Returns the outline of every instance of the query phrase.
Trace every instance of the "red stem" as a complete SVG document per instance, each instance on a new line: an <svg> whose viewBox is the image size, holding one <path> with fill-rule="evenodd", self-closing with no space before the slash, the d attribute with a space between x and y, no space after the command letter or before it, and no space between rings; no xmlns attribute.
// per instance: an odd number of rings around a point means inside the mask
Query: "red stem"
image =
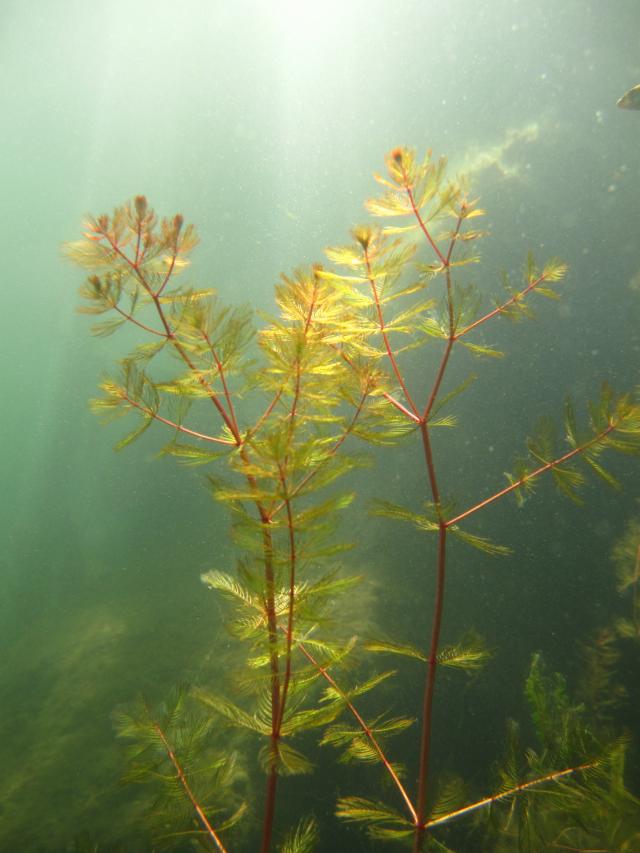
<svg viewBox="0 0 640 853"><path fill-rule="evenodd" d="M437 575L431 638L426 682L423 699L422 718L422 727L417 801L418 817L414 838L414 853L419 853L424 835L426 802L429 776L429 765L432 729L433 709L439 643L443 612L446 571L446 538L447 530L445 524L441 521L439 529Z"/></svg>
<svg viewBox="0 0 640 853"><path fill-rule="evenodd" d="M128 396L124 390L120 395L122 399L148 416L177 430L200 440L222 444L229 446L235 446L235 442L228 439L219 438L195 431L185 427L177 423L165 418L143 406L133 399Z"/></svg>
<svg viewBox="0 0 640 853"><path fill-rule="evenodd" d="M158 734L163 744L165 751L175 770L177 777L193 807L198 819L211 840L213 841L220 853L227 853L226 849L208 820L202 808L194 795L183 770L164 733L159 724L154 721L151 721Z"/></svg>
<svg viewBox="0 0 640 853"><path fill-rule="evenodd" d="M431 828L435 826L442 825L479 809L486 807L539 785L558 780L573 774L587 770L595 766L597 762L590 762L550 773L543 776L517 785L505 791L487 797L426 822L425 828Z"/></svg>
<svg viewBox="0 0 640 853"><path fill-rule="evenodd" d="M178 252L177 244L178 242L178 234L176 233L175 241L169 267L165 275L165 277L161 285L158 289L155 295L159 298L168 283L172 275L174 270Z"/></svg>
<svg viewBox="0 0 640 853"><path fill-rule="evenodd" d="M137 232L136 244L135 253L135 265L138 265L140 261L140 249L142 234L142 220L138 217L136 232Z"/></svg>
<svg viewBox="0 0 640 853"><path fill-rule="evenodd" d="M412 398L401 373L394 354L391 348L386 329L383 314L376 282L372 275L372 271L367 248L364 252L368 278L370 284L378 319L379 328L382 335L386 351L396 378L408 403L416 418L419 419L419 412Z"/></svg>
<svg viewBox="0 0 640 853"><path fill-rule="evenodd" d="M296 644L305 656L332 687L341 698L358 723L365 735L373 746L403 799L414 823L418 820L417 813L407 792L377 740L374 734L345 693L329 673L327 669L319 663L307 649L301 641Z"/></svg>
<svg viewBox="0 0 640 853"><path fill-rule="evenodd" d="M592 445L600 441L617 427L617 423L610 423L608 427L599 433L587 442L559 457L543 465L512 483L508 486L456 516L446 521L446 527L450 527L458 523L474 513L524 485L527 481L536 478L547 471L564 463L583 452Z"/></svg>
<svg viewBox="0 0 640 853"><path fill-rule="evenodd" d="M240 435L238 424L232 399L229 390L224 370L222 364L219 359L216 351L207 333L203 331L203 336L209 347L216 364L217 370L220 377L231 420L234 426L235 434Z"/></svg>
<svg viewBox="0 0 640 853"><path fill-rule="evenodd" d="M269 771L266 794L263 824L263 832L261 846L261 853L269 853L271 846L271 842L275 812L275 806L278 775L275 763L272 763Z"/></svg>
<svg viewBox="0 0 640 853"><path fill-rule="evenodd" d="M284 502L286 509L289 543L289 562L290 566L289 583L289 595L286 637L286 659L279 713L279 717L276 728L276 732L279 738L283 719L291 676L292 662L292 649L294 618L295 592L296 568L297 557L292 509L290 498L286 495ZM280 479L283 490L286 492L286 484L284 474L281 468Z"/></svg>
<svg viewBox="0 0 640 853"><path fill-rule="evenodd" d="M315 468L306 474L291 490L289 494L290 499L296 496L300 491L322 468L337 452L339 448L349 435L351 433L369 395L369 390L365 389L357 406L350 422L344 431L327 454L324 460ZM272 518L281 511L285 504L284 500L272 510L271 515Z"/></svg>
<svg viewBox="0 0 640 853"><path fill-rule="evenodd" d="M455 338L450 337L447 341L447 343L432 390L427 403L423 412L422 419L426 424L430 415L440 389L444 376Z"/></svg>
<svg viewBox="0 0 640 853"><path fill-rule="evenodd" d="M268 418L281 397L285 387L281 387L276 393L271 401L263 413L253 426L246 432L244 440L246 443L257 433L264 422Z"/></svg>
<svg viewBox="0 0 640 853"><path fill-rule="evenodd" d="M448 270L455 245L459 235L462 223L464 221L467 207L467 202L462 201L456 224L450 243L446 258L446 266Z"/></svg>
<svg viewBox="0 0 640 853"><path fill-rule="evenodd" d="M511 305L519 301L532 290L546 280L546 276L542 274L537 278L528 284L529 285L496 308L489 312L455 334L454 341L465 335L470 331L488 320L502 313Z"/></svg>
<svg viewBox="0 0 640 853"><path fill-rule="evenodd" d="M218 396L189 357L187 353L177 339L167 320L158 296L149 290L152 299L167 333L167 336L191 371L197 376L198 381L207 392L209 398L216 408L227 426L234 437L237 446L241 445L242 441L237 427L232 419L225 409Z"/></svg>
<svg viewBox="0 0 640 853"><path fill-rule="evenodd" d="M176 349L185 363L197 375L199 383L207 390L208 395L231 432L238 446L242 443L239 433L233 422L215 393L195 366L182 346L177 339L167 320L159 298L173 271L177 255L177 247L174 251L169 269L159 290L155 292L140 269L139 264L131 260L120 248L115 241L115 238L106 231L102 230L98 232L105 237L113 250L129 267L145 291L152 300L155 306L160 319L164 327L167 338Z"/></svg>
<svg viewBox="0 0 640 853"><path fill-rule="evenodd" d="M271 738L272 758L270 763L266 795L261 852L266 853L270 850L275 810L277 779L277 753L286 700L291 678L291 648L294 617L296 553L293 520L290 500L286 495L284 502L286 507L289 530L290 554L290 573L288 619L284 681L280 692L279 659L277 649L277 620L275 610L275 583L271 558L265 566L265 575L267 583L267 609L271 650L272 688L271 727ZM301 369L299 355L296 359L296 379L288 426L287 445L283 467L280 471L281 486L286 492L286 470L295 423L301 384ZM317 281L316 279L303 331L305 342L312 321L317 295ZM273 508L265 521L270 522L273 515ZM272 554L272 544L268 552Z"/></svg>
<svg viewBox="0 0 640 853"><path fill-rule="evenodd" d="M289 564L290 568L289 585L288 620L286 638L285 671L278 717L276 721L275 735L279 738L291 676L291 654L294 618L296 563L297 558L294 525L291 499L287 492L287 470L296 422L297 411L301 390L301 373L300 350L295 357L295 385L287 429L287 439L283 463L279 467L279 478L284 497L283 503L286 509L289 544ZM312 321L316 303L318 288L317 279L314 278L313 290L304 325L303 334L305 345ZM270 516L272 519L274 513L272 509Z"/></svg>
<svg viewBox="0 0 640 853"><path fill-rule="evenodd" d="M640 544L638 544L636 552L636 557L633 580L633 602L632 607L634 628L636 636L640 636L639 606L639 591L638 589L640 577Z"/></svg>
<svg viewBox="0 0 640 853"><path fill-rule="evenodd" d="M262 525L265 578L265 609L267 617L270 651L271 683L272 746L274 757L269 770L266 795L261 851L267 853L270 849L274 818L278 774L275 754L278 740L277 722L280 718L280 679L277 640L277 622L275 608L275 580L273 562L273 542L269 528L270 518L257 496L254 500ZM228 413L209 384L192 362L187 353L177 339L167 320L159 296L172 275L177 255L177 237L170 266L160 288L155 292L140 269L138 257L133 263L120 248L113 237L104 228L100 233L106 238L113 250L129 267L140 284L153 301L167 336L185 363L198 377L198 381L208 392L209 397L234 437L234 442L240 449L241 458L245 464L249 464L237 424L221 365L219 369L225 394L230 408ZM246 478L252 490L258 492L255 477L247 473ZM223 440L209 437L209 440L232 444ZM159 420L170 423L158 415L153 415ZM275 404L275 399L267 414Z"/></svg>
<svg viewBox="0 0 640 853"><path fill-rule="evenodd" d="M405 187L412 209L420 227L436 255L444 267L447 268L450 262L449 258L452 250L450 249L447 257L444 256L433 239L422 218L415 202L411 186L407 183Z"/></svg>
<svg viewBox="0 0 640 853"><path fill-rule="evenodd" d="M114 303L111 303L111 307L127 320L151 334L165 338L167 337L165 333L157 330L140 322L131 315L124 311Z"/></svg>
<svg viewBox="0 0 640 853"><path fill-rule="evenodd" d="M421 421L419 416L408 409L390 394L384 391L383 393L384 398L411 420L418 425Z"/></svg>
<svg viewBox="0 0 640 853"><path fill-rule="evenodd" d="M271 685L271 740L272 758L270 762L265 800L261 853L266 853L270 850L275 810L275 804L278 775L277 770L277 754L279 735L277 728L277 722L280 716L280 680L277 635L277 619L275 609L275 581L273 565L273 545L271 533L267 526L270 522L262 506L256 501L261 516L263 535L263 548L265 572L265 608L267 617L270 651Z"/></svg>

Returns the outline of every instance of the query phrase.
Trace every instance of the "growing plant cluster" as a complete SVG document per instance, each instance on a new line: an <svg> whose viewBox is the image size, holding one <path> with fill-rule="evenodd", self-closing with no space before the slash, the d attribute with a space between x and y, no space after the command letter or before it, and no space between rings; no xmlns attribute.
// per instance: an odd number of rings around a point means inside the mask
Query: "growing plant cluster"
<svg viewBox="0 0 640 853"><path fill-rule="evenodd" d="M118 375L103 382L93 409L108 420L131 414L138 423L116 446L125 447L152 425L167 431L165 452L188 466L207 466L209 489L228 508L237 555L236 569L208 571L202 581L229 602L228 629L245 657L226 693L205 685L178 690L160 710L141 702L118 718L118 733L132 742L128 778L153 788L156 843L184 844L185 838L210 851L310 852L323 832L312 815L301 815L293 827L282 825L287 776L312 772L308 732L318 731L316 742L341 750L341 759L373 765L387 780L380 801L353 794L340 797L335 810L340 819L363 825L375 850L383 839L414 850L453 851L449 827L469 820L474 850L639 849L638 802L624 785L625 740L608 721L597 721L568 692L562 677L547 672L540 656L534 656L525 687L539 743L526 747L512 723L493 791L474 798L458 779L438 784L432 769L433 712L441 666L478 670L489 655L480 638L467 632L452 646L441 641L452 538L495 555L508 550L473 531L474 516L510 495L521 502L548 473L563 493L576 501L588 470L612 486L617 482L601 461L605 451L636 453L640 450L640 406L631 395L616 395L606 385L581 420L566 403L563 446L557 446L543 423L502 485L463 509L453 503L433 446L433 430L456 426L448 404L469 385L448 388L447 369L462 348L481 358L502 355L474 338L478 329L501 318L520 319L531 315L530 298L555 297L567 267L555 258L539 265L530 254L520 283L505 282L504 296L492 305L466 281L467 269L480 261L475 248L484 233L475 226L484 213L459 182L446 178L445 162L398 147L386 157L386 176L375 175L382 193L366 205L376 223L354 227L349 244L327 250L328 263L283 276L274 293L278 314L255 333L248 309L223 306L214 293L178 284L198 237L180 215L160 221L143 196L86 223L83 239L66 245L68 257L90 272L82 291L85 312L106 317L93 330L109 335L123 325L136 326L143 342L121 362ZM347 475L364 462L357 442L374 444L415 466L414 447L418 447L424 472L424 498L418 506L378 501L372 511L424 533L424 574L436 578L431 610L409 641L355 640L341 617L360 580L343 572L337 520L353 500ZM393 671L370 669L377 654L411 659L423 687L421 708L400 707L385 715L368 711L377 687L393 677ZM633 613L619 624L620 635L638 637L638 560L619 582L633 591ZM590 684L607 684L615 657L593 653ZM393 759L393 735L413 738L413 763L405 768ZM258 760L266 776L261 797L244 783ZM407 370L419 362L421 387L410 387ZM220 736L228 726L245 733L240 737ZM369 668L365 680L357 679L363 657Z"/></svg>

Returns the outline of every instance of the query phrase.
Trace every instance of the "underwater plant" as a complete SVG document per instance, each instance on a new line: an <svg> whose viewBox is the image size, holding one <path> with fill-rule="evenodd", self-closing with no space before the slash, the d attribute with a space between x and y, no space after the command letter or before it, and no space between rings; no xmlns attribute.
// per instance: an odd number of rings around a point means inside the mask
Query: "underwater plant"
<svg viewBox="0 0 640 853"><path fill-rule="evenodd" d="M259 846L262 853L273 849L280 776L310 772L311 761L298 746L307 731L323 728L321 743L344 749L345 758L381 766L401 807L359 796L342 796L336 811L343 820L365 824L372 838L405 842L415 851L449 849L437 832L457 819L529 802L533 791L551 786L581 793L583 806L613 766L620 777L622 745L589 737L556 682L554 714L539 711L548 684L535 661L526 686L539 734L549 717L566 721L539 754L518 758L512 741L510 764L494 794L470 801L456 782L436 794L432 777L433 711L440 666L477 670L489 655L478 636L467 634L452 646L441 643L450 542L452 537L492 555L509 551L469 529L467 523L485 508L510 496L522 502L546 473L574 501L585 478L579 460L610 486L617 483L600 461L604 451L640 452L640 407L630 395L616 395L605 385L581 424L569 400L564 413L565 446L556 447L549 422L541 422L504 485L461 510L445 491L432 440L433 430L456 425L446 407L470 382L444 392L448 367L461 347L482 358L501 354L472 340L474 331L497 319L530 317L529 296L555 297L567 265L556 259L539 266L530 254L520 285L505 280L506 296L486 310L474 286L457 280L479 257L470 250L483 235L471 222L484 214L459 183L446 178L445 160L418 159L412 150L398 147L387 156L382 195L366 204L373 217L403 219L402 225L356 227L350 245L326 250L332 269L319 265L283 277L275 292L278 315L257 332L258 366L254 360L253 330L248 309L223 307L213 292L176 285L198 238L180 215L159 221L144 196L87 222L83 239L65 246L69 257L91 273L82 288L86 313L116 315L94 327L96 334L109 334L130 323L148 338L121 362L120 376L105 380L94 410L109 419L135 413L140 423L116 445L125 448L155 422L171 432L164 451L188 465L227 464L228 476L208 475L212 495L228 507L238 554L236 573L213 569L202 580L232 603L229 632L247 648L245 665L233 684L234 699L201 686L191 694L217 721L237 727L263 743L258 751L266 778ZM337 517L354 500L341 479L364 461L346 448L355 438L384 448L417 440L422 452L426 499L416 508L378 500L373 511L435 538L434 548L423 546L425 572L434 571L437 583L431 612L408 642L357 641L340 618L336 599L355 588L359 578L338 572L336 558L350 546L337 537ZM389 756L388 738L411 729L415 721L404 707L397 716L362 711L365 697L394 674L385 670L353 684L352 659L365 651L409 658L421 669L423 692L410 774ZM203 803L159 721L147 710L120 731L156 748L152 761L169 761L171 782L187 809L187 828L206 849L228 850L226 830L246 811L234 790L228 809ZM288 853L311 850L318 827L303 818L279 847ZM424 380L431 363L420 359L421 388L410 388L409 371L425 345L441 346L429 380ZM503 842L517 822L507 821L496 829ZM532 817L518 821L521 838L535 825ZM417 779L415 793L404 779L409 775ZM432 260L420 257L421 241Z"/></svg>

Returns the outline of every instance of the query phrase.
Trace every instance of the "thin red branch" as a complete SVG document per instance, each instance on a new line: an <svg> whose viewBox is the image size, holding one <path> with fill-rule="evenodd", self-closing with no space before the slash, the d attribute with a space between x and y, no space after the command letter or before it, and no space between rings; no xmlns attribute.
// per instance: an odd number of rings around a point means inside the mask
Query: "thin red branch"
<svg viewBox="0 0 640 853"><path fill-rule="evenodd" d="M118 306L112 302L112 308L118 312L123 317L135 325L152 334L163 338L167 338L166 333L155 329L142 323L136 319L130 314L124 311Z"/></svg>
<svg viewBox="0 0 640 853"><path fill-rule="evenodd" d="M289 496L291 498L295 497L300 491L324 466L337 452L340 447L352 431L361 413L369 393L367 388L363 393L349 424L327 453L323 461L315 468L306 474L291 490ZM271 516L272 518L281 511L285 504L284 500L273 509Z"/></svg>
<svg viewBox="0 0 640 853"><path fill-rule="evenodd" d="M589 762L583 764L550 773L532 780L517 785L500 793L486 797L480 800L433 819L426 822L425 829L429 829L441 825L508 798L539 785L559 780L570 775L587 770L595 766L597 762Z"/></svg>
<svg viewBox="0 0 640 853"><path fill-rule="evenodd" d="M147 416L167 425L181 432L201 440L231 446L235 446L235 442L231 440L212 436L192 430L159 415L131 398L122 390L120 394L121 399L126 400L127 403L139 410Z"/></svg>
<svg viewBox="0 0 640 853"><path fill-rule="evenodd" d="M408 409L406 407L390 394L386 392L383 392L382 396L396 408L400 411L407 417L415 423L418 424L421 422L421 418L416 414Z"/></svg>
<svg viewBox="0 0 640 853"><path fill-rule="evenodd" d="M532 290L546 280L546 276L542 274L537 278L531 282L522 290L515 294L509 299L455 334L454 340L459 339L473 329L492 318L504 312L508 307L521 300Z"/></svg>
<svg viewBox="0 0 640 853"><path fill-rule="evenodd" d="M599 433L586 443L547 463L515 481L508 486L456 516L446 521L446 526L450 527L458 523L479 510L521 487L528 481L537 477L549 470L563 464L586 450L617 428L617 423L610 423L608 427Z"/></svg>
<svg viewBox="0 0 640 853"><path fill-rule="evenodd" d="M239 437L239 428L231 395L228 386L224 369L222 364L217 354L217 352L206 331L202 330L202 334L208 346L216 364L216 367L222 383L224 395L227 402L228 410L229 414L234 426L235 432Z"/></svg>
<svg viewBox="0 0 640 853"><path fill-rule="evenodd" d="M306 648L303 642L298 642L297 646L305 656L342 699L375 750L389 775L403 799L414 823L418 822L417 812L407 792L372 731L348 697L328 671L326 667L322 666Z"/></svg>
<svg viewBox="0 0 640 853"><path fill-rule="evenodd" d="M193 363L184 348L177 339L169 324L160 301L159 295L173 269L178 249L175 250L170 268L163 284L159 291L155 292L140 269L139 265L133 261L123 252L115 241L115 237L105 230L97 230L109 243L113 251L125 262L141 285L152 300L164 328L167 338L175 348L185 363L196 375L200 384L205 388L210 399L234 437L236 445L240 446L242 442L240 435L231 418L220 401L218 396Z"/></svg>
<svg viewBox="0 0 640 853"><path fill-rule="evenodd" d="M449 263L449 258L444 256L433 239L421 216L420 212L416 205L411 186L407 184L405 188L414 214L422 231L427 239L433 250L435 252L443 267L448 267Z"/></svg>
<svg viewBox="0 0 640 853"><path fill-rule="evenodd" d="M287 446L287 450L285 454L285 468L287 467L289 450L292 441L300 395L301 387L301 366L299 350L295 360L295 384L288 425ZM306 346L307 338L315 310L318 292L318 282L315 276L313 290L306 317L303 332L303 337Z"/></svg>
<svg viewBox="0 0 640 853"><path fill-rule="evenodd" d="M269 416L280 399L284 391L284 387L281 387L276 393L271 401L263 413L253 426L247 432L244 439L245 443L247 442L257 433L264 422Z"/></svg>
<svg viewBox="0 0 640 853"><path fill-rule="evenodd" d="M450 336L447 342L432 389L429 398L422 415L422 422L427 423L441 386L452 349L454 341Z"/></svg>
<svg viewBox="0 0 640 853"><path fill-rule="evenodd" d="M448 269L451 262L451 258L459 235L462 223L464 221L467 207L467 203L463 201L460 206L460 210L457 218L456 225L451 238L449 247L446 258L446 265Z"/></svg>
<svg viewBox="0 0 640 853"><path fill-rule="evenodd" d="M153 725L157 732L163 744L166 753L176 772L177 777L194 809L201 825L209 837L214 843L220 853L227 853L226 849L219 837L211 825L198 801L195 796L189 784L185 774L162 729L158 723L152 721Z"/></svg>
<svg viewBox="0 0 640 853"><path fill-rule="evenodd" d="M415 417L419 420L419 412L413 400L400 370L396 359L390 344L385 324L377 285L372 273L371 265L367 247L364 252L367 274L371 289L378 319L378 323L388 357L394 373L407 402Z"/></svg>
<svg viewBox="0 0 640 853"><path fill-rule="evenodd" d="M141 258L140 254L140 250L142 234L142 220L138 217L136 232L136 234L135 263L136 267L139 263Z"/></svg>

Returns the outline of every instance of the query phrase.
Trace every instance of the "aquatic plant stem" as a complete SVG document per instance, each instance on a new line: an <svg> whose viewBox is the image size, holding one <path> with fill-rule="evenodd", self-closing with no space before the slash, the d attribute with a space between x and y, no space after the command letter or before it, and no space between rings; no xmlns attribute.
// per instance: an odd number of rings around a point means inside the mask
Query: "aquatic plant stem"
<svg viewBox="0 0 640 853"><path fill-rule="evenodd" d="M431 413L432 409L434 405L443 379L454 342L454 338L450 337L447 342L434 384L427 403L422 414L422 421L427 422Z"/></svg>
<svg viewBox="0 0 640 853"><path fill-rule="evenodd" d="M125 319L138 327L149 333L166 339L166 333L153 328L139 321L132 315L123 310L116 303L111 303L113 309Z"/></svg>
<svg viewBox="0 0 640 853"><path fill-rule="evenodd" d="M240 436L240 432L233 402L228 386L226 375L215 348L207 333L203 330L202 335L209 348L216 365L217 372L222 384L225 398L227 402L228 411L234 427L234 436Z"/></svg>
<svg viewBox="0 0 640 853"><path fill-rule="evenodd" d="M279 467L279 477L286 509L289 544L289 589L284 676L280 680L277 644L277 619L275 611L275 591L272 558L269 562L270 570L268 588L270 601L269 626L272 666L272 701L271 756L266 795L261 852L266 853L270 850L274 819L278 771L278 750L292 669L292 643L294 623L296 567L297 557L294 521L291 501L287 491L287 471L295 427L302 380L301 348L295 357L295 377L293 397L291 404L283 462ZM318 278L314 276L314 285L303 328L303 340L306 345L315 310L318 290ZM272 506L269 523L273 516Z"/></svg>
<svg viewBox="0 0 640 853"><path fill-rule="evenodd" d="M409 812L413 823L417 823L418 819L417 813L412 801L393 767L389 761L371 729L346 694L331 675L326 666L321 665L307 649L302 641L298 641L297 646L303 654L342 699L350 712L354 717L365 735L372 745L400 794Z"/></svg>
<svg viewBox="0 0 640 853"><path fill-rule="evenodd" d="M432 237L421 216L413 195L413 191L405 172L405 189L407 193L414 216L415 216L422 231L433 250L437 256L443 267L447 267L450 261L449 257L445 257ZM450 256L451 249L448 254Z"/></svg>
<svg viewBox="0 0 640 853"><path fill-rule="evenodd" d="M391 347L386 331L382 307L366 248L365 253L366 267L381 332L390 363L404 395L416 418L420 429L430 489L439 522L438 552L435 596L431 624L431 635L422 705L422 722L419 755L418 788L414 821L414 853L420 853L424 839L430 756L432 736L433 710L439 647L443 613L446 572L446 550L447 528L442 512L440 496L428 427L428 420L441 386L455 339L455 319L453 310L451 280L449 269L455 241L463 219L462 213L458 218L455 230L446 257L440 251L431 236L415 204L411 188L407 183L406 189L412 208L422 230L445 268L447 308L449 327L448 340L427 402L421 416L409 392Z"/></svg>
<svg viewBox="0 0 640 853"><path fill-rule="evenodd" d="M199 382L207 391L209 397L232 434L238 446L242 443L237 427L211 387L202 374L192 362L183 346L179 342L167 319L160 300L160 294L168 282L174 270L178 252L177 245L177 233L176 241L167 272L161 286L156 292L140 268L141 260L138 253L133 261L120 247L114 235L104 229L96 228L96 234L107 240L111 248L126 265L154 304L160 320L165 330L165 337L175 348L184 362L197 377Z"/></svg>
<svg viewBox="0 0 640 853"><path fill-rule="evenodd" d="M359 401L355 408L353 416L343 432L336 440L334 444L327 453L323 462L303 476L290 490L289 495L290 500L296 496L304 487L309 481L313 479L326 463L336 455L340 447L350 434L352 433L357 421L361 414L369 395L369 389L365 389L362 393ZM283 500L272 510L270 518L274 518L285 506L285 501Z"/></svg>
<svg viewBox="0 0 640 853"><path fill-rule="evenodd" d="M277 641L277 626L275 608L275 580L273 566L273 541L269 530L270 518L257 497L255 503L262 524L263 536L263 554L265 570L265 608L267 617L270 651L272 710L272 746L274 754L269 774L265 807L265 820L263 841L269 849L274 814L277 773L275 762L277 742L277 722L280 718L280 680ZM216 362L229 408L228 412L200 371L196 367L179 341L169 323L160 300L160 294L168 282L174 269L177 256L177 234L179 230L176 226L176 236L169 268L159 289L155 292L141 270L138 251L134 262L120 249L114 237L105 231L101 232L113 249L129 266L136 278L153 302L167 337L185 363L196 375L233 436L236 445L242 449L240 455L245 467L250 463L240 433L222 367L212 346L211 351ZM246 474L251 490L257 493L258 488L254 476Z"/></svg>
<svg viewBox="0 0 640 853"><path fill-rule="evenodd" d="M640 569L640 544L638 544L636 551L633 580L633 592L632 607L634 631L636 636L640 636L640 615L639 611L640 599L639 593Z"/></svg>
<svg viewBox="0 0 640 853"><path fill-rule="evenodd" d="M419 412L412 398L398 365L389 340L386 328L377 284L373 275L368 249L364 247L364 254L368 278L372 293L380 330L388 357L394 373L407 402L415 417L419 418Z"/></svg>
<svg viewBox="0 0 640 853"><path fill-rule="evenodd" d="M414 853L419 853L422 847L425 829L426 804L429 778L429 769L432 735L433 707L438 659L438 652L443 613L446 572L446 546L447 530L444 522L440 522L438 538L438 561L430 647L427 665L427 675L423 698L421 739L418 778L417 811L417 819L414 837Z"/></svg>
<svg viewBox="0 0 640 853"><path fill-rule="evenodd" d="M542 776L514 786L497 794L486 797L443 815L428 821L425 825L425 830L446 824L480 809L485 808L537 786L561 780L575 774L586 771L596 766L598 762L592 761L549 773Z"/></svg>
<svg viewBox="0 0 640 853"><path fill-rule="evenodd" d="M270 853L275 810L276 795L278 776L276 765L272 761L268 774L263 823L263 828L261 846L261 853Z"/></svg>
<svg viewBox="0 0 640 853"><path fill-rule="evenodd" d="M182 767L175 754L164 732L158 723L152 720L152 724L158 735L163 745L168 758L175 769L176 775L196 814L199 821L205 832L213 842L220 853L227 853L226 849L219 837L211 825L190 786Z"/></svg>
<svg viewBox="0 0 640 853"><path fill-rule="evenodd" d="M610 422L606 429L602 430L590 440L555 459L548 462L515 481L506 487L454 517L446 521L446 526L451 527L483 508L491 504L521 487L528 481L538 477L544 473L563 464L586 451L590 447L600 441L617 428L616 422Z"/></svg>
<svg viewBox="0 0 640 853"><path fill-rule="evenodd" d="M287 617L285 667L279 713L276 729L278 736L280 735L290 682L292 665L292 649L294 622L296 569L297 558L294 523L290 497L286 493L286 483L284 473L281 467L280 475L282 488L285 493L285 502L289 542L289 564L290 568L288 612Z"/></svg>
<svg viewBox="0 0 640 853"><path fill-rule="evenodd" d="M487 321L505 312L509 307L522 300L529 292L533 290L545 281L549 277L543 273L534 280L530 282L527 286L500 305L491 311L476 320L455 334L454 340L459 339L475 328Z"/></svg>
<svg viewBox="0 0 640 853"><path fill-rule="evenodd" d="M259 504L259 511L262 519L263 541L263 554L265 573L265 604L270 652L271 688L271 756L269 765L265 800L261 852L266 853L270 850L275 810L276 793L278 777L277 768L277 754L279 735L277 726L280 715L280 680L277 629L277 621L275 609L275 581L273 563L273 544L270 530L267 527L269 520L264 509Z"/></svg>
<svg viewBox="0 0 640 853"><path fill-rule="evenodd" d="M235 446L235 442L229 439L220 438L189 429L158 414L140 404L132 398L122 389L121 398L133 407L137 409L146 416L175 429L178 431L203 441L211 442L233 447Z"/></svg>

